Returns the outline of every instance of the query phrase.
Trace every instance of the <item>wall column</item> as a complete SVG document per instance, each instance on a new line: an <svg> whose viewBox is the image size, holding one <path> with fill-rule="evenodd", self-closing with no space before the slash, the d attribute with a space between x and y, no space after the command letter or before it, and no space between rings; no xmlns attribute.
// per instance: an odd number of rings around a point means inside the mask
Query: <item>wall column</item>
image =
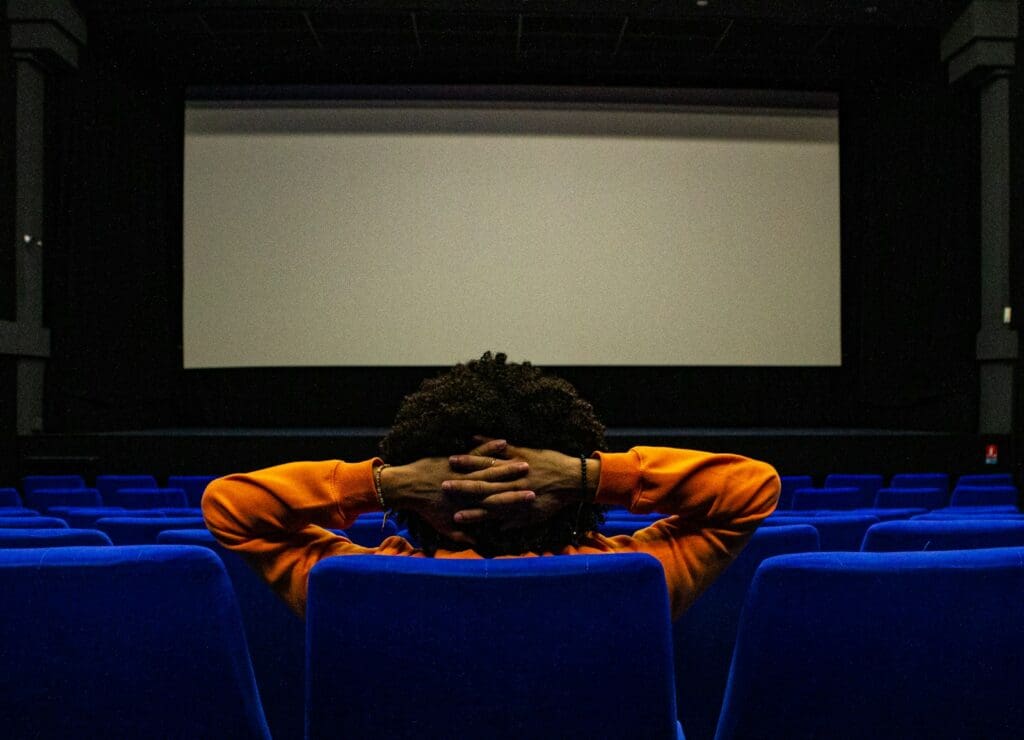
<svg viewBox="0 0 1024 740"><path fill-rule="evenodd" d="M43 383L46 361L50 354L49 332L43 325L43 265L44 231L46 222L44 181L46 128L44 114L47 77L65 69L77 67L79 46L85 43L86 31L82 18L68 0L7 0L7 14L10 25L11 47L16 66L15 115L15 265L16 311L14 321L0 321L0 354L14 356L16 360L16 428L18 435L41 431L43 427Z"/></svg>
<svg viewBox="0 0 1024 740"><path fill-rule="evenodd" d="M974 0L945 34L941 48L942 58L949 64L949 83L971 84L978 90L980 111L980 175L981 325L977 336L976 351L980 383L979 412L979 434L1011 434L1013 430L1013 412L1015 401L1015 375L1019 352L1018 335L1012 324L1010 219L1011 201L1010 163L1010 79L1015 63L1015 43L1018 32L1018 0Z"/></svg>

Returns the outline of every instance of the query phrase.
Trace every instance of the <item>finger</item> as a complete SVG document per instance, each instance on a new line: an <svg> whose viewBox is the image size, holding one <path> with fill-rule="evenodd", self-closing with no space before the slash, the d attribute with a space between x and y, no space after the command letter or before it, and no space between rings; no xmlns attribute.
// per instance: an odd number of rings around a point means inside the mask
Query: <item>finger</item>
<svg viewBox="0 0 1024 740"><path fill-rule="evenodd" d="M492 439L478 436L474 436L474 440L480 443L467 453L473 455L496 457L504 456L504 452L507 446L507 441L502 439Z"/></svg>
<svg viewBox="0 0 1024 740"><path fill-rule="evenodd" d="M481 507L490 509L528 504L536 499L535 492L527 490L519 490L495 494L486 497L479 502Z"/></svg>
<svg viewBox="0 0 1024 740"><path fill-rule="evenodd" d="M451 530L445 534L446 536L453 541L473 546L477 543L474 538L466 533L459 530Z"/></svg>
<svg viewBox="0 0 1024 740"><path fill-rule="evenodd" d="M501 481L493 482L481 480L464 479L450 480L442 482L441 487L444 492L452 495L472 497L483 497L506 492L527 490L524 487L525 481L521 479L509 481Z"/></svg>
<svg viewBox="0 0 1024 740"><path fill-rule="evenodd" d="M486 509L466 509L458 511L454 515L454 521L459 524L466 524L479 522L485 520L489 514Z"/></svg>
<svg viewBox="0 0 1024 740"><path fill-rule="evenodd" d="M493 465L488 462L494 458L481 458L462 456L453 456L449 461L452 468L461 471L466 471L464 478L472 480L496 481L525 476L529 471L529 464L521 461L507 463L496 459Z"/></svg>

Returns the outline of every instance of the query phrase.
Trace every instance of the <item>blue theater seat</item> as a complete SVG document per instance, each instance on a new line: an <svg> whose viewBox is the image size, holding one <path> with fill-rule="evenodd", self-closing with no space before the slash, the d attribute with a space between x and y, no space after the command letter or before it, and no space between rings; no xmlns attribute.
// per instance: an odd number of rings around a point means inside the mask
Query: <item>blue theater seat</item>
<svg viewBox="0 0 1024 740"><path fill-rule="evenodd" d="M880 489L877 493L874 504L874 508L902 508L913 507L929 509L935 509L943 507L948 504L949 495L946 491L938 487L928 488L901 488L891 487Z"/></svg>
<svg viewBox="0 0 1024 740"><path fill-rule="evenodd" d="M212 481L216 479L216 476L208 475L173 475L168 477L167 482L167 487L172 488L179 488L185 491L188 501L187 506L193 508L199 508L201 504L201 499L207 485Z"/></svg>
<svg viewBox="0 0 1024 740"><path fill-rule="evenodd" d="M35 490L42 488L85 488L85 483L83 478L78 475L32 475L21 478L21 490L26 496Z"/></svg>
<svg viewBox="0 0 1024 740"><path fill-rule="evenodd" d="M962 520L1005 519L1009 520L1024 519L1024 512L1020 512L1016 507L956 507L936 510L912 518L916 520Z"/></svg>
<svg viewBox="0 0 1024 740"><path fill-rule="evenodd" d="M17 490L13 488L0 488L0 508L22 508L22 501Z"/></svg>
<svg viewBox="0 0 1024 740"><path fill-rule="evenodd" d="M893 475L889 483L890 488L902 489L923 488L929 489L936 488L942 491L948 497L950 489L950 476L946 473L930 472L932 473L903 473Z"/></svg>
<svg viewBox="0 0 1024 740"><path fill-rule="evenodd" d="M0 529L0 549L7 548L32 548L98 545L112 545L110 539L102 532L90 529L50 528L38 529L34 528L14 529L5 529Z"/></svg>
<svg viewBox="0 0 1024 740"><path fill-rule="evenodd" d="M812 476L806 475L785 475L787 476L780 476L781 489L777 509L782 510L789 510L792 506L792 500L793 494L796 490L805 488L809 489L814 487Z"/></svg>
<svg viewBox="0 0 1024 740"><path fill-rule="evenodd" d="M397 535L398 528L394 521L390 519L384 520L378 517L367 517L363 515L344 529L344 534L354 543L367 547L375 547L388 537Z"/></svg>
<svg viewBox="0 0 1024 740"><path fill-rule="evenodd" d="M818 510L843 510L867 508L873 505L874 499L874 494L862 489L854 487L845 487L841 488L805 489L798 489L793 493L791 510L795 511Z"/></svg>
<svg viewBox="0 0 1024 740"><path fill-rule="evenodd" d="M240 608L257 683L271 734L275 740L302 740L304 731L304 687L305 625L246 563L241 556L222 547L207 529L185 529L160 532L157 544L195 545L209 548L221 558L232 583Z"/></svg>
<svg viewBox="0 0 1024 740"><path fill-rule="evenodd" d="M814 553L780 556L766 560L755 575L741 618L732 665L716 740L763 738L850 740L854 739L1017 740L1024 736L1024 704L1018 695L1024 682L1024 640L1020 640L1024 614L1024 548L959 551L886 553Z"/></svg>
<svg viewBox="0 0 1024 740"><path fill-rule="evenodd" d="M864 514L838 512L825 515L770 517L762 523L761 527L778 526L790 526L796 524L806 524L814 527L819 532L821 549L825 551L859 551L865 533L870 526L880 521L877 516Z"/></svg>
<svg viewBox="0 0 1024 740"><path fill-rule="evenodd" d="M839 510L816 510L775 512L772 516L776 519L784 519L789 520L795 517L834 517L838 515L845 516L872 516L881 521L899 520L910 519L929 512L924 508L867 508L863 509Z"/></svg>
<svg viewBox="0 0 1024 740"><path fill-rule="evenodd" d="M39 488L27 493L25 498L29 507L46 514L54 507L85 507L102 505L102 500L98 490L89 488Z"/></svg>
<svg viewBox="0 0 1024 740"><path fill-rule="evenodd" d="M866 506L871 506L877 493L884 485L884 480L881 475L873 474L831 474L826 476L823 488L846 488L853 487L863 491L867 502Z"/></svg>
<svg viewBox="0 0 1024 740"><path fill-rule="evenodd" d="M50 515L64 519L72 528L92 528L96 521L105 517L128 516L128 511L120 507L54 507L50 509ZM139 512L131 512L131 516L165 516L161 513Z"/></svg>
<svg viewBox="0 0 1024 740"><path fill-rule="evenodd" d="M169 508L187 508L188 501L184 490L179 488L121 488L111 493L107 501L108 504L130 510Z"/></svg>
<svg viewBox="0 0 1024 740"><path fill-rule="evenodd" d="M121 740L150 740L154 738L227 738L270 740L257 693L237 605L223 566L216 556L204 548L163 546L155 547L79 547L0 551L0 589L6 603L0 613L0 642L4 647L4 671L8 678L0 695L4 737L50 739L83 738L117 738Z"/></svg>
<svg viewBox="0 0 1024 740"><path fill-rule="evenodd" d="M100 492L105 505L113 505L113 493L122 488L157 488L158 484L154 476L148 475L121 475L107 474L97 476L95 480L95 486Z"/></svg>
<svg viewBox="0 0 1024 740"><path fill-rule="evenodd" d="M156 544L159 532L174 529L192 529L205 527L204 519L193 517L111 517L98 519L93 526L106 533L115 545L129 545Z"/></svg>
<svg viewBox="0 0 1024 740"><path fill-rule="evenodd" d="M679 737L672 672L668 599L661 564L645 554L464 560L354 555L324 559L310 571L307 616L307 729L309 738L487 738L493 740L532 738L637 738L670 740Z"/></svg>
<svg viewBox="0 0 1024 740"><path fill-rule="evenodd" d="M63 519L59 519L55 517L31 516L12 516L10 517L0 517L0 528L24 528L28 527L40 529L47 528L68 528L68 524Z"/></svg>
<svg viewBox="0 0 1024 740"><path fill-rule="evenodd" d="M35 517L40 516L40 513L36 510L19 507L0 507L0 518L13 517Z"/></svg>
<svg viewBox="0 0 1024 740"><path fill-rule="evenodd" d="M1018 493L1016 488L1012 486L968 486L958 485L953 491L950 501L950 507L999 506L1014 506L1017 501Z"/></svg>
<svg viewBox="0 0 1024 740"><path fill-rule="evenodd" d="M725 688L741 609L749 586L758 567L765 558L783 554L819 550L819 535L813 527L806 525L759 528L738 557L728 568L673 625L677 706L680 719L688 740L709 740L713 738Z"/></svg>
<svg viewBox="0 0 1024 740"><path fill-rule="evenodd" d="M998 486L1002 487L1015 485L1012 475L1008 473L989 473L987 474L969 474L961 475L957 480L955 487L966 486Z"/></svg>
<svg viewBox="0 0 1024 740"><path fill-rule="evenodd" d="M879 552L971 549L998 547L1024 547L1024 521L988 520L924 520L885 522L874 525L868 530L863 541L862 550L868 552Z"/></svg>
<svg viewBox="0 0 1024 740"><path fill-rule="evenodd" d="M610 537L625 535L630 536L639 530L648 527L663 516L655 519L639 518L610 518L600 525L597 530L600 534Z"/></svg>

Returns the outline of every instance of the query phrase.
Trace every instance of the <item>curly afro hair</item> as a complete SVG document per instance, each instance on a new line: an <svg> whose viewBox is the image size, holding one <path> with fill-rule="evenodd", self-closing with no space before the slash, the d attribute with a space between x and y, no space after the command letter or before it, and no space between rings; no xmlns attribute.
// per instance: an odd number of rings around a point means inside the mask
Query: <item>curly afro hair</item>
<svg viewBox="0 0 1024 740"><path fill-rule="evenodd" d="M565 380L544 373L529 363L509 363L505 354L486 352L480 359L457 365L436 378L424 381L418 390L404 399L389 433L380 442L381 457L396 466L422 458L462 453L475 446L474 435L506 439L514 445L555 450L575 456L606 449L603 425L597 418L591 405ZM581 534L594 530L603 520L603 507L591 504L567 507L540 524L504 531L485 521L467 529L476 539L475 550L487 557L549 551L555 552L578 541ZM466 549L465 545L452 542L427 525L415 512L399 510L394 513L430 556L440 548L452 550Z"/></svg>

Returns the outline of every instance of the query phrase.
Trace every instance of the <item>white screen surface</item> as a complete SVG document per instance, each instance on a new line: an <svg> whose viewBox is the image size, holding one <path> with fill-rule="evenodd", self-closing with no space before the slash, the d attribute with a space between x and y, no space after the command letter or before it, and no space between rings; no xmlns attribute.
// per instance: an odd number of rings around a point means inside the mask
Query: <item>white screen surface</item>
<svg viewBox="0 0 1024 740"><path fill-rule="evenodd" d="M834 112L605 107L556 108L291 104L189 104L185 122L183 335L185 367L448 365L492 349L542 365L648 365L827 366L841 363L838 124Z"/></svg>

